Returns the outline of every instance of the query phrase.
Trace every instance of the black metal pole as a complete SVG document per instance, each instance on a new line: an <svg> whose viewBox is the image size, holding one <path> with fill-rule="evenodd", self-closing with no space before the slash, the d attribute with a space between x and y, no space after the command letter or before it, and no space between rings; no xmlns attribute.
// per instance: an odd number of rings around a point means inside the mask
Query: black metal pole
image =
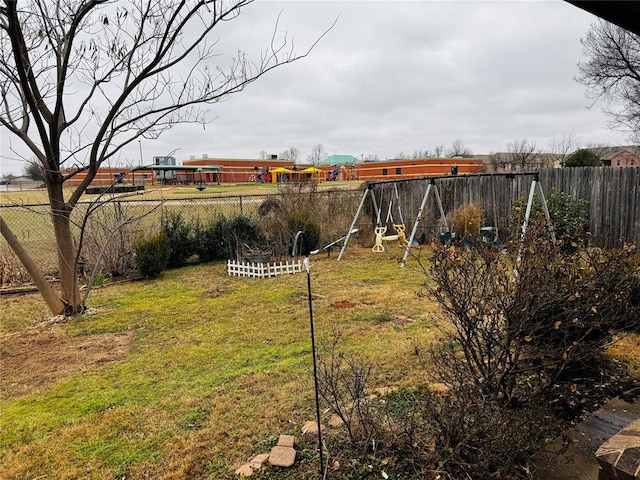
<svg viewBox="0 0 640 480"><path fill-rule="evenodd" d="M307 272L307 283L308 295L309 313L310 327L312 350L314 378L316 415L318 434L318 443L320 458L320 473L324 479L324 460L322 440L321 422L319 400L319 395L317 369L314 326L313 317L311 281L309 257L307 255L304 260L305 268Z"/></svg>

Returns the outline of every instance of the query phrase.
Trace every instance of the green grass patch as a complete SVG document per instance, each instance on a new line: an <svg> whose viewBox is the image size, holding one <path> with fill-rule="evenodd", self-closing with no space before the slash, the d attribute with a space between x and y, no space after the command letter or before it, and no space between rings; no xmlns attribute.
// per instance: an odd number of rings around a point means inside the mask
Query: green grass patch
<svg viewBox="0 0 640 480"><path fill-rule="evenodd" d="M5 478L134 478L232 479L234 469L251 456L268 450L274 438L283 433L299 435L300 425L313 417L313 383L305 273L266 279L228 277L223 262L166 271L159 280L107 286L93 291L89 301L96 313L76 316L54 332L67 338L97 339L123 331L131 337L127 355L114 361L65 365L70 371L50 382L35 383L29 393L16 397L0 396L0 477ZM344 261L314 257L311 275L317 339L328 338L336 326L344 331L344 349L370 358L378 367L373 379L380 385L403 384L423 375L413 353L416 343L429 343L431 336L428 301L415 294L424 280L417 270L400 269L395 258L376 256L367 250L349 249ZM36 295L2 300L3 313L13 320L2 328L15 336L42 320L42 311L35 308ZM313 466L314 457L311 445L307 457L288 478L298 478ZM7 351L9 339L0 337L0 349ZM32 345L34 355L38 355L37 345Z"/></svg>

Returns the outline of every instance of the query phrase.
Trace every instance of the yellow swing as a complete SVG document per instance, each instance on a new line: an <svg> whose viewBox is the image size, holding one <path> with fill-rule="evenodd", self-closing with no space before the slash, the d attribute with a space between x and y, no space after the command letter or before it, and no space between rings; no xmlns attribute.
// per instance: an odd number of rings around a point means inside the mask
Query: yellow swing
<svg viewBox="0 0 640 480"><path fill-rule="evenodd" d="M372 250L374 252L380 253L385 251L385 246L383 242L390 241L397 241L400 246L405 247L408 243L406 236L406 229L402 215L399 200L399 196L396 183L394 186L394 191L397 203L398 203L398 212L400 216L401 223L395 225L392 212L393 204L393 193L391 196L389 203L386 220L386 225L391 224L395 234L384 236L387 231L387 226L381 224L381 218L382 201L377 213L377 223L374 231L376 240Z"/></svg>

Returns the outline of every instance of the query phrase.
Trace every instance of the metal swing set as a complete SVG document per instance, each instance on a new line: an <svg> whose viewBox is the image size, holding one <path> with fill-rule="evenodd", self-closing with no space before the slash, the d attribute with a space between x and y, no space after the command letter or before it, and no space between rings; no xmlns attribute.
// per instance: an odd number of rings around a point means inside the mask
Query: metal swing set
<svg viewBox="0 0 640 480"><path fill-rule="evenodd" d="M351 234L358 220L367 197L370 196L376 213L376 223L374 231L376 236L376 241L373 248L374 252L385 252L384 242L398 240L405 249L401 263L401 267L405 266L411 248L414 243L417 231L429 198L433 193L445 233L440 235L440 240L445 242L455 237L455 232L452 232L448 225L437 183L440 180L453 178L449 175L426 178L427 186L408 240L405 236L406 227L402 215L397 185L398 181L392 182L372 182L368 183L352 222L349 233L346 237L337 260L340 261L346 249ZM534 196L537 191L541 199L542 207L545 216L552 241L556 240L554 231L545 196L539 178L539 172L516 172L514 173L498 173L472 174L461 176L456 178L488 177L497 177L514 178L518 176L528 176L532 177L524 219L520 229L520 241L524 240L529 223ZM386 222L382 225L381 218L382 197L378 206L373 189L373 185L394 183L394 189L389 203ZM493 242L499 246L501 242L498 236L497 224L493 227L485 227L481 229L481 235L485 239L493 235ZM393 221L392 209L394 198L397 205L400 223L396 225ZM497 223L495 189L493 185L494 221ZM390 222L396 233L392 235L385 235ZM410 180L399 180L403 182Z"/></svg>

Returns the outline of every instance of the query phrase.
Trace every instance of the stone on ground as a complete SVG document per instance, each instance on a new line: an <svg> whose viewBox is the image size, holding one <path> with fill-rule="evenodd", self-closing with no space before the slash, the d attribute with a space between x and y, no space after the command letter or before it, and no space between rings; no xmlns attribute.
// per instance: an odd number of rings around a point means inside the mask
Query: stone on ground
<svg viewBox="0 0 640 480"><path fill-rule="evenodd" d="M306 421L302 427L301 431L303 435L310 434L318 434L318 430L317 423L316 421ZM323 433L326 429L325 425L321 425L321 429Z"/></svg>
<svg viewBox="0 0 640 480"><path fill-rule="evenodd" d="M251 477L255 470L260 469L263 465L269 458L270 454L259 454L254 457L247 463L238 468L234 473L242 478L247 477Z"/></svg>
<svg viewBox="0 0 640 480"><path fill-rule="evenodd" d="M328 421L328 425L333 428L338 428L345 424L344 423L340 416L335 413L329 417Z"/></svg>
<svg viewBox="0 0 640 480"><path fill-rule="evenodd" d="M253 466L254 466L254 469L260 468L268 459L269 458L269 454L267 453L263 453L265 454L261 454L257 455L251 459L249 463Z"/></svg>
<svg viewBox="0 0 640 480"><path fill-rule="evenodd" d="M283 434L279 436L278 445L277 443L278 446L287 447L293 448L295 445L295 437L296 436Z"/></svg>
<svg viewBox="0 0 640 480"><path fill-rule="evenodd" d="M291 467L295 463L296 451L290 447L276 446L272 448L269 458L269 463L274 466L287 467Z"/></svg>
<svg viewBox="0 0 640 480"><path fill-rule="evenodd" d="M240 476L241 478L248 477L252 476L253 473L255 469L254 470L253 464L249 463L247 463L238 468L235 472L235 474Z"/></svg>

